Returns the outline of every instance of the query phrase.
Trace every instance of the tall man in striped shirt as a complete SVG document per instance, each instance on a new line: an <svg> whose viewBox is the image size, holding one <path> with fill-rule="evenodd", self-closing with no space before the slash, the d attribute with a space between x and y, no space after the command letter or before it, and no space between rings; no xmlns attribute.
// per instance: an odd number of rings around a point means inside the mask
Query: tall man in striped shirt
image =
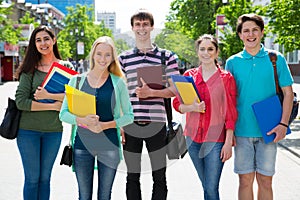
<svg viewBox="0 0 300 200"><path fill-rule="evenodd" d="M148 11L144 9L139 9L131 18L131 24L135 37L136 47L130 50L124 52L120 55L119 60L123 70L126 75L131 102L134 110L134 123L123 128L125 132L124 156L127 169L126 195L128 200L141 200L142 198L140 186L141 162L143 143L145 143L150 159L153 182L152 200L163 200L167 199L166 170L166 150L165 146L166 128L166 116L163 98L169 98L175 96L175 89L170 80L171 75L179 74L177 60L177 56L169 50L163 50L159 48L151 42L150 34L154 27L154 22L153 15ZM142 84L139 88L138 84L137 76L137 69L152 66L161 68L170 86L163 89L154 89L149 87L143 79L139 80ZM165 59L165 67L162 67L162 60ZM148 166L144 166L146 171Z"/></svg>

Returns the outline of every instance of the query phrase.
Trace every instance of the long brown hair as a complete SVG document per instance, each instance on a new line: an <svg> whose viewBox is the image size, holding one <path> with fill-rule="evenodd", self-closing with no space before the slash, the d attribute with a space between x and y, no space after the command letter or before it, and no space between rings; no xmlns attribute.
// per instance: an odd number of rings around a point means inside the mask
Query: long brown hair
<svg viewBox="0 0 300 200"><path fill-rule="evenodd" d="M53 31L49 27L42 25L44 26L40 26L34 29L31 35L29 42L29 44L26 50L25 56L20 67L17 70L15 76L16 79L19 79L21 73L33 73L35 68L39 65L39 62L42 56L40 52L38 51L36 47L35 40L37 33L44 31L48 33L53 40L55 39L55 35ZM55 44L53 46L53 50L54 54L57 59L61 59L61 57L58 49L57 42L55 42Z"/></svg>

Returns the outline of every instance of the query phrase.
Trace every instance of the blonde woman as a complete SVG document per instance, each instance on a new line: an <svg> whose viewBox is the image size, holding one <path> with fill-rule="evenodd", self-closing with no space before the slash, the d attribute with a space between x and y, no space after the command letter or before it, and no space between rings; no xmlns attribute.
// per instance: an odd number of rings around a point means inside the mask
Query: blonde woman
<svg viewBox="0 0 300 200"><path fill-rule="evenodd" d="M76 125L76 133L73 139L74 143L74 168L78 184L79 192L79 200L92 200L94 167L95 163L95 158L97 158L98 176L98 200L106 200L111 199L111 191L117 168L120 161L120 128L133 122L133 112L131 104L129 100L129 95L117 57L116 49L113 41L109 36L104 36L97 39L93 45L90 54L90 71L84 74L80 75L79 89L85 92L96 96L96 114L83 117L79 117L74 115L68 110L67 99L64 100L60 114L60 119L65 122ZM69 85L75 87L78 78L75 77L70 80ZM83 123L85 126L81 126Z"/></svg>

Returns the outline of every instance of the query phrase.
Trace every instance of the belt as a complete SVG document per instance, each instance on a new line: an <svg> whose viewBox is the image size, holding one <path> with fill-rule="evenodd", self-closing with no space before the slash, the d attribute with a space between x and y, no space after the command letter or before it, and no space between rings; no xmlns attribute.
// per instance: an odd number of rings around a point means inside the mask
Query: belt
<svg viewBox="0 0 300 200"><path fill-rule="evenodd" d="M134 123L138 124L139 125L146 125L152 123L149 121L135 121Z"/></svg>

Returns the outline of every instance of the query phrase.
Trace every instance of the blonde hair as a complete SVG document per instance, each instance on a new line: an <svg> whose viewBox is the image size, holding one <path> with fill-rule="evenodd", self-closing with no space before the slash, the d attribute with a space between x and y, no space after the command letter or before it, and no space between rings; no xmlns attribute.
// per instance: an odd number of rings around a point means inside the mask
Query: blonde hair
<svg viewBox="0 0 300 200"><path fill-rule="evenodd" d="M97 38L93 44L90 52L90 56L89 61L91 71L95 67L95 63L93 58L95 53L96 47L100 44L106 44L110 45L112 49L113 59L113 60L108 68L108 71L113 74L120 77L124 77L124 75L121 69L120 62L119 64L116 48L114 42L112 38L108 36L102 36L98 38Z"/></svg>

